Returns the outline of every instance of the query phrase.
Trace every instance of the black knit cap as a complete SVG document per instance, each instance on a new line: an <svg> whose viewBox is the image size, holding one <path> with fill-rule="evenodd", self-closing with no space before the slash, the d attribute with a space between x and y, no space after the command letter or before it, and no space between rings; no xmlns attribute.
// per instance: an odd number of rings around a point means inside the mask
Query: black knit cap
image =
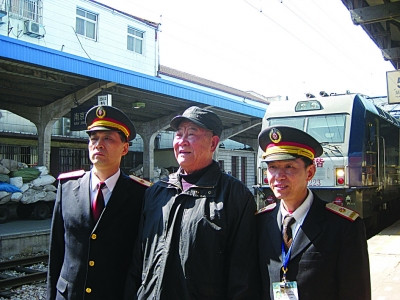
<svg viewBox="0 0 400 300"><path fill-rule="evenodd" d="M171 120L170 125L174 130L177 130L181 122L186 120L194 123L199 126L212 131L214 135L220 136L222 132L223 127L222 122L218 116L212 111L195 106L192 106L185 110L182 115L178 115Z"/></svg>

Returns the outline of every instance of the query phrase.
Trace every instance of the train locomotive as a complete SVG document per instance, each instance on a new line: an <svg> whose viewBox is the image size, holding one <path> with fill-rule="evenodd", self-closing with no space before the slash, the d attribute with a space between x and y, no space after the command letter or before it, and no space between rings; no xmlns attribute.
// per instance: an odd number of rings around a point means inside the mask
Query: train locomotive
<svg viewBox="0 0 400 300"><path fill-rule="evenodd" d="M317 172L308 185L321 199L349 208L359 213L364 220L367 230L377 228L380 224L398 215L400 208L400 165L399 156L400 122L388 113L375 105L369 98L359 94L347 94L324 97L310 98L299 101L275 101L270 104L263 119L262 129L275 125L284 125L293 127L303 130L308 133L321 143L324 151L322 156L315 159ZM261 208L275 201L273 194L269 187L266 175L267 165L262 158L262 150L259 149L257 161L257 183L255 187L257 206Z"/></svg>

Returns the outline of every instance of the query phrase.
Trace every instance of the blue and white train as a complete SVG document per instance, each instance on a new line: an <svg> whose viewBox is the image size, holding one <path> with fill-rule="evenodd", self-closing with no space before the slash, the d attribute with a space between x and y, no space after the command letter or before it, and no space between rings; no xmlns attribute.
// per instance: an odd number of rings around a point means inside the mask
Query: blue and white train
<svg viewBox="0 0 400 300"><path fill-rule="evenodd" d="M367 228L375 228L395 211L400 212L400 165L399 150L400 122L385 111L374 105L370 99L359 94L342 95L307 99L303 101L280 101L272 102L267 109L263 122L263 128L273 125L285 125L304 130L318 140L323 147L323 155L315 160L317 171L314 177L309 183L309 188L316 192L322 199L347 207L358 212L365 222ZM275 200L269 187L266 175L267 165L261 156L262 152L259 148L258 159L258 172L256 190L258 208L262 207Z"/></svg>

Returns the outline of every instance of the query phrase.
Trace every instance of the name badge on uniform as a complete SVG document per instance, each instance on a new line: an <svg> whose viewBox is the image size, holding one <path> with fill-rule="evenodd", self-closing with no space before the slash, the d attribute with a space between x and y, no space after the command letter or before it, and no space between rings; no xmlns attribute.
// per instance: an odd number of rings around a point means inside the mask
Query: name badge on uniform
<svg viewBox="0 0 400 300"><path fill-rule="evenodd" d="M273 290L274 300L299 300L298 295L297 282L295 281L283 281L281 282L274 282L273 285Z"/></svg>

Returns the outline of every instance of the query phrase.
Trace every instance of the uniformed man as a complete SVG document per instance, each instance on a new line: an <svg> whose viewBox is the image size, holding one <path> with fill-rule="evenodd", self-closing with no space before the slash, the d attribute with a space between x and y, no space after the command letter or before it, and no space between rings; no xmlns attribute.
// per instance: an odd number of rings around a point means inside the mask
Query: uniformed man
<svg viewBox="0 0 400 300"><path fill-rule="evenodd" d="M263 299L294 299L309 300L313 299L336 300L354 299L366 300L371 299L369 262L364 224L355 212L334 204L323 201L306 186L317 170L312 160L322 154L322 146L313 138L301 130L284 126L274 126L265 129L259 135L259 145L264 152L263 157L267 163L267 176L270 187L278 201L258 211L256 215L259 232L259 264L262 276L263 290Z"/></svg>
<svg viewBox="0 0 400 300"><path fill-rule="evenodd" d="M143 195L148 184L144 181L134 179L125 175L120 169L121 158L128 153L129 141L135 137L135 127L128 117L119 109L109 106L97 106L89 110L86 115L87 132L89 136L88 151L93 166L90 172L80 171L72 172L60 175L57 195L52 222L50 241L50 254L47 285L48 289L47 299L107 299L111 300L122 299L128 264L132 258L133 247L137 234Z"/></svg>

